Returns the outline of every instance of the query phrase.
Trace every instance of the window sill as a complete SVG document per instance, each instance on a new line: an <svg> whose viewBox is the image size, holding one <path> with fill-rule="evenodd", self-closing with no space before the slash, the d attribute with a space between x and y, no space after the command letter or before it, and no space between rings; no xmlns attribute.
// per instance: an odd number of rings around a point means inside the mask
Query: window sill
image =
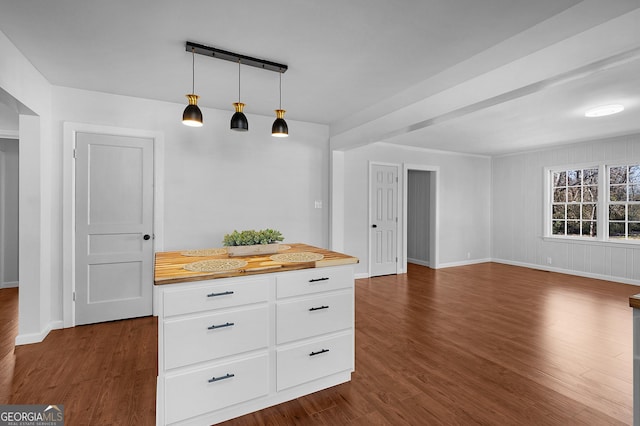
<svg viewBox="0 0 640 426"><path fill-rule="evenodd" d="M542 238L544 242L563 243L567 243L584 244L589 245L591 244L603 246L620 247L624 246L631 247L640 246L640 240L609 240L595 239L580 237L571 237L549 236L543 236Z"/></svg>

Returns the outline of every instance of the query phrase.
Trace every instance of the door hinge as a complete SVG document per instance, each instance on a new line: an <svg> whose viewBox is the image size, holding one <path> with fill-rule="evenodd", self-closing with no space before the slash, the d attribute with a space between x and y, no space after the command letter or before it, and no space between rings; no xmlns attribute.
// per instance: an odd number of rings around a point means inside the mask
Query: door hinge
<svg viewBox="0 0 640 426"><path fill-rule="evenodd" d="M74 147L73 152L73 157L74 159L78 158L76 156L76 150Z"/></svg>
<svg viewBox="0 0 640 426"><path fill-rule="evenodd" d="M397 223L398 223L398 219L396 216L395 221Z"/></svg>
<svg viewBox="0 0 640 426"><path fill-rule="evenodd" d="M73 295L73 300L75 303L76 299L76 294L74 290Z"/></svg>

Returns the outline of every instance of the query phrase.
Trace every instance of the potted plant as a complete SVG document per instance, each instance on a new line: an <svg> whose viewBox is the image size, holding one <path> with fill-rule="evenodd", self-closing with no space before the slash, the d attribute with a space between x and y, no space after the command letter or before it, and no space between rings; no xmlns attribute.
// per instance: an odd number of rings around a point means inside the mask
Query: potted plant
<svg viewBox="0 0 640 426"><path fill-rule="evenodd" d="M250 230L244 230L240 232L236 230L229 234L226 234L223 239L223 244L227 249L228 256L245 256L249 255L277 253L279 248L278 242L283 241L284 238L279 231L271 229L265 229L260 231Z"/></svg>

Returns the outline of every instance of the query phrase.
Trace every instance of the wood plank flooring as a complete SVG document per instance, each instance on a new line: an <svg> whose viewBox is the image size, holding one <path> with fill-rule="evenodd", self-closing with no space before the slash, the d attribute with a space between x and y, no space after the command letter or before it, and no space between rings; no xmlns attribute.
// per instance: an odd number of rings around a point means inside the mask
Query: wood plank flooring
<svg viewBox="0 0 640 426"><path fill-rule="evenodd" d="M632 423L632 312L627 297L640 292L639 287L491 263L436 270L410 264L407 275L380 277L356 281L356 369L351 382L226 422L230 425L535 425L623 425ZM67 425L83 424L143 425L154 424L156 360L156 319L144 318L52 331L43 343L12 348L17 314L17 297L8 290L0 290L0 386L0 403L65 403Z"/></svg>

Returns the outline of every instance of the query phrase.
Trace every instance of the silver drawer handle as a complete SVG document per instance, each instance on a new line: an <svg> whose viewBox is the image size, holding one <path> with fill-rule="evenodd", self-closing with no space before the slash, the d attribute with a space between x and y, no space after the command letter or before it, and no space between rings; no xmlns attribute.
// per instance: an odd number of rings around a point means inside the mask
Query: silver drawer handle
<svg viewBox="0 0 640 426"><path fill-rule="evenodd" d="M219 325L212 325L208 327L208 330L212 330L220 328L229 327L234 325L235 324L231 322L227 322L227 323Z"/></svg>
<svg viewBox="0 0 640 426"><path fill-rule="evenodd" d="M228 295L234 294L234 291L224 291L226 292L217 293L213 293L207 294L207 297L214 297Z"/></svg>
<svg viewBox="0 0 640 426"><path fill-rule="evenodd" d="M322 349L322 350L316 352L312 352L308 355L310 356L313 356L328 352L329 352L329 349Z"/></svg>
<svg viewBox="0 0 640 426"><path fill-rule="evenodd" d="M329 280L329 278L327 277L321 277L323 278L310 279L309 282L311 283L316 282Z"/></svg>
<svg viewBox="0 0 640 426"><path fill-rule="evenodd" d="M234 374L227 373L225 376L215 377L208 379L208 382L211 383L218 381L227 379L231 378L235 376Z"/></svg>
<svg viewBox="0 0 640 426"><path fill-rule="evenodd" d="M330 307L328 306L322 305L324 306L316 307L309 308L309 311L315 311L320 310L327 309Z"/></svg>

